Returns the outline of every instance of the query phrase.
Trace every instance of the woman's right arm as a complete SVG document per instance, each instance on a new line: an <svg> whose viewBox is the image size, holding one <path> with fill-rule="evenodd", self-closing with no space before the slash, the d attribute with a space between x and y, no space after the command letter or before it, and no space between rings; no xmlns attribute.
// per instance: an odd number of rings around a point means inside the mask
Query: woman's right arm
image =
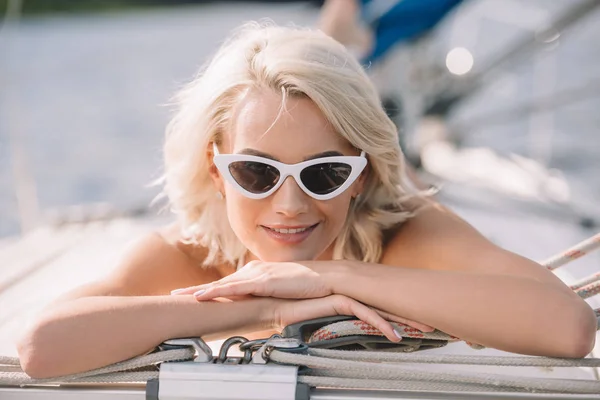
<svg viewBox="0 0 600 400"><path fill-rule="evenodd" d="M202 336L207 341L236 333L263 330L269 327L267 312L271 298L258 298L227 303L215 302L198 303L192 296L167 296L93 296L76 299L59 304L50 309L21 340L18 347L21 364L26 373L35 378L55 377L89 370L117 362L145 353L169 338Z"/></svg>
<svg viewBox="0 0 600 400"><path fill-rule="evenodd" d="M180 337L201 336L208 341L235 333L271 329L273 298L251 298L234 301L215 301L199 303L191 296L169 296L170 289L212 281L217 278L214 271L202 269L192 263L185 254L158 235L152 234L137 242L126 255L118 268L107 279L81 287L59 299L46 308L17 344L21 365L26 373L35 378L55 377L89 370L124 360L149 351L166 339Z"/></svg>
<svg viewBox="0 0 600 400"><path fill-rule="evenodd" d="M283 299L250 296L199 302L191 295L170 296L170 290L211 282L220 278L214 269L201 269L183 252L156 233L141 240L128 252L118 268L107 279L81 287L63 296L46 308L38 319L17 344L21 365L27 374L35 378L47 378L87 371L127 359L145 353L167 339L182 337L201 337L208 341L239 334L261 331L279 330L289 324L321 317L339 315L353 315L386 332L388 337L393 340L392 328L378 312L352 299L339 295L303 300ZM394 316L382 315L391 320L397 320Z"/></svg>

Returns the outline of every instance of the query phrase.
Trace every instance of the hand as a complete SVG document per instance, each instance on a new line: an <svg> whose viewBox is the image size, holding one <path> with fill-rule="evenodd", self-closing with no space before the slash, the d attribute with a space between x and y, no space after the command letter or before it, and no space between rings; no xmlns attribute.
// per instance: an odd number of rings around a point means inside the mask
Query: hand
<svg viewBox="0 0 600 400"><path fill-rule="evenodd" d="M271 311L273 316L272 319L272 326L277 329L281 330L288 325L299 322L322 317L341 315L354 316L381 331L383 335L391 341L398 342L402 339L395 335L394 328L391 323L387 321L380 315L378 311L348 297L341 295L330 295L326 297L302 300L294 300L274 299L274 306Z"/></svg>
<svg viewBox="0 0 600 400"><path fill-rule="evenodd" d="M432 332L436 329L431 326L415 321L407 319L402 317L396 316L385 311L374 308L371 308L375 311L383 318L388 321L390 321L410 326L419 330L422 332Z"/></svg>
<svg viewBox="0 0 600 400"><path fill-rule="evenodd" d="M320 274L305 265L294 262L273 262L251 261L234 273L217 281L210 283L176 290L170 293L174 295L187 294L193 294L198 301L204 301L219 297L226 297L244 295L249 295L287 299L306 299L324 297L332 294L332 290L328 287Z"/></svg>
<svg viewBox="0 0 600 400"><path fill-rule="evenodd" d="M355 316L374 326L373 324L354 313L346 314L335 314L319 315L322 311L320 299L298 300L292 301L284 299L277 299L273 298L270 303L273 307L267 307L267 312L275 316L266 316L267 320L271 320L270 327L280 330L286 326L294 323L324 316L339 315L350 315ZM393 322L410 326L424 332L433 332L435 328L419 322L400 317L379 309L365 305L355 300L342 295L335 295L324 298L340 297L346 300L335 300L349 303L344 303L336 309L341 310L349 310L348 304L358 304L357 309L361 310L365 307L374 312L386 322ZM256 297L246 295L242 296L218 297L210 301L223 302L228 302L252 299ZM296 321L290 323L288 318L282 318L282 314L289 317L290 313L289 306L294 311L300 314L295 318L301 318ZM306 309L313 304L317 304L317 308L313 309ZM283 313L280 309L281 306L288 307L283 309ZM312 316L315 312L319 316ZM372 313L367 314L372 316Z"/></svg>

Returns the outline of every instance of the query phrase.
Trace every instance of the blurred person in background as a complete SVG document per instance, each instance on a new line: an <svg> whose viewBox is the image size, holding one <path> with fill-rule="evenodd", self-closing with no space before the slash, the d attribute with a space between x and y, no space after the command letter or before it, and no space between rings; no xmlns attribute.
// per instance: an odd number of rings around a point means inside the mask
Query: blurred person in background
<svg viewBox="0 0 600 400"><path fill-rule="evenodd" d="M363 64L374 63L382 61L394 47L402 43L414 41L432 29L451 11L464 0L326 0L322 8L319 23L320 29L351 49Z"/></svg>
<svg viewBox="0 0 600 400"><path fill-rule="evenodd" d="M404 83L420 71L411 70L420 67L415 59L419 57L413 49L424 45L427 39L427 34L439 24L441 20L463 2L463 0L324 0L318 24L321 30L346 46L358 58L368 71L381 96L383 106L389 116L399 128L401 145L406 152L406 136L409 132L402 115L407 102L402 98L410 95ZM398 50L403 48L413 52L404 57L408 62L403 64L401 70L389 65L390 59L398 56ZM398 92L404 86L405 93Z"/></svg>
<svg viewBox="0 0 600 400"><path fill-rule="evenodd" d="M263 338L290 324L323 316L348 315L357 317L380 330L390 341L400 341L390 321L407 324L423 331L437 329L477 344L517 353L563 357L583 357L593 349L597 321L591 307L540 264L497 247L451 211L439 205L407 178L405 161L398 140L397 129L384 111L379 95L358 61L341 44L317 30L248 24L236 32L201 71L176 97L178 108L167 129L164 151L164 194L177 221L135 241L111 276L69 292L49 305L17 344L21 365L30 376L40 378L72 374L117 362L147 352L169 338L200 336L207 341L239 334Z"/></svg>

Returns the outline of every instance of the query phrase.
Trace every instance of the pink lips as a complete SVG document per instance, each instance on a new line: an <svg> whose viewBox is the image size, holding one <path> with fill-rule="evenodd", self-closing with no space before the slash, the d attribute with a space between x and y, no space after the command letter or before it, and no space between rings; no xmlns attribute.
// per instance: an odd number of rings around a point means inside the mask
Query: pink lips
<svg viewBox="0 0 600 400"><path fill-rule="evenodd" d="M271 228L265 226L261 226L269 237L273 239L278 242L286 244L295 244L300 243L309 237L310 235L319 224L318 223L311 226L307 229L303 231L295 233L284 233L278 232ZM277 226L277 229L299 229L304 227L289 227Z"/></svg>

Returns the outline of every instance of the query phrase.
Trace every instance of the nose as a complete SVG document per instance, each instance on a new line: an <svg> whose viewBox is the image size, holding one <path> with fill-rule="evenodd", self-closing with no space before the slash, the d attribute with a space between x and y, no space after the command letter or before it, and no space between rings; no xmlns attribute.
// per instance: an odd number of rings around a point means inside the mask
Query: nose
<svg viewBox="0 0 600 400"><path fill-rule="evenodd" d="M287 217L294 217L300 214L308 212L308 197L298 185L292 176L288 176L280 187L273 195L272 205L275 212L281 215L285 215Z"/></svg>

